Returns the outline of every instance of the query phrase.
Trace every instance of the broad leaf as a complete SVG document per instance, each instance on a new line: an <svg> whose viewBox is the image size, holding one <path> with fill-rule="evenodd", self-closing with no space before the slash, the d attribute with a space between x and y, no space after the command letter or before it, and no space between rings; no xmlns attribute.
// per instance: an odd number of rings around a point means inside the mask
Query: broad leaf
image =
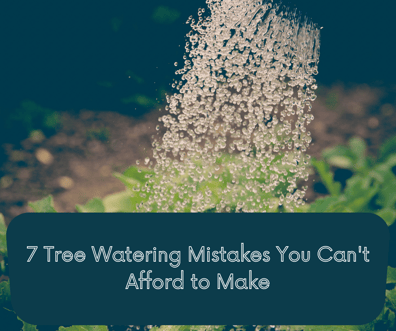
<svg viewBox="0 0 396 331"><path fill-rule="evenodd" d="M326 212L330 209L330 207L335 205L338 201L339 203L339 198L335 197L327 197L323 198L316 199L315 202L311 204L309 208L309 212L317 213L321 213Z"/></svg>
<svg viewBox="0 0 396 331"><path fill-rule="evenodd" d="M379 192L379 196L377 200L377 204L378 203L385 208L395 208L396 198L395 190L396 184L396 177L391 173L389 173L384 179L384 183L381 188Z"/></svg>
<svg viewBox="0 0 396 331"><path fill-rule="evenodd" d="M54 207L53 197L54 196L50 195L49 196L37 201L33 202L29 202L29 205L35 212L40 213L55 213L57 212Z"/></svg>
<svg viewBox="0 0 396 331"><path fill-rule="evenodd" d="M371 183L372 179L369 177L364 177L361 175L357 175L347 180L345 191L345 196L347 200L347 206L354 212L362 212L368 204L372 198L376 195L379 190L379 182L374 182L372 186Z"/></svg>
<svg viewBox="0 0 396 331"><path fill-rule="evenodd" d="M332 196L339 196L341 191L341 183L337 182L334 182L332 172L331 172L328 164L323 161L319 161L313 158L312 159L312 164L315 168L319 174L323 182L323 183L329 192Z"/></svg>
<svg viewBox="0 0 396 331"><path fill-rule="evenodd" d="M389 322L389 326L390 328L394 328L395 324L396 324L395 321L396 317L395 319L395 312L394 312L390 310L389 309L388 318Z"/></svg>
<svg viewBox="0 0 396 331"><path fill-rule="evenodd" d="M356 159L354 166L355 169L359 170L366 167L366 151L367 147L365 141L359 137L355 137L350 139L349 144L351 151L355 157Z"/></svg>
<svg viewBox="0 0 396 331"><path fill-rule="evenodd" d="M122 174L125 176L129 178L131 178L143 184L147 182L154 174L154 171L148 169L140 168L138 168L133 166L129 168Z"/></svg>
<svg viewBox="0 0 396 331"><path fill-rule="evenodd" d="M11 299L10 288L9 281L2 281L4 282L0 282L0 308L3 307L12 310Z"/></svg>
<svg viewBox="0 0 396 331"><path fill-rule="evenodd" d="M395 153L396 149L396 135L388 140L380 147L379 160L381 162L386 160L390 154Z"/></svg>
<svg viewBox="0 0 396 331"><path fill-rule="evenodd" d="M335 155L327 159L329 164L339 168L346 169L351 169L353 166L353 162L352 158L344 156L339 156Z"/></svg>
<svg viewBox="0 0 396 331"><path fill-rule="evenodd" d="M102 200L99 198L92 198L87 204L83 205L76 205L76 210L81 213L101 213L105 212L105 207Z"/></svg>
<svg viewBox="0 0 396 331"><path fill-rule="evenodd" d="M17 316L18 320L20 320L23 324L22 331L38 331L38 330L35 325L30 324L25 322L18 317Z"/></svg>
<svg viewBox="0 0 396 331"><path fill-rule="evenodd" d="M103 204L105 208L105 212L133 212L134 208L132 198L132 193L128 188L127 190L117 193L108 196L103 199Z"/></svg>
<svg viewBox="0 0 396 331"><path fill-rule="evenodd" d="M396 288L395 288L391 290L386 290L386 296L388 300L389 304L389 307L394 311L396 311Z"/></svg>
<svg viewBox="0 0 396 331"><path fill-rule="evenodd" d="M387 284L392 283L396 283L396 268L391 268L393 267L388 266L387 273Z"/></svg>
<svg viewBox="0 0 396 331"><path fill-rule="evenodd" d="M380 216L386 223L389 226L393 224L396 218L396 210L394 209L388 208L384 208L377 212L376 215Z"/></svg>
<svg viewBox="0 0 396 331"><path fill-rule="evenodd" d="M133 178L125 176L125 175L118 173L114 173L113 176L122 181L122 182L127 188L132 190L133 188L141 185L141 182Z"/></svg>
<svg viewBox="0 0 396 331"><path fill-rule="evenodd" d="M352 161L353 159L354 154L349 150L351 149L345 146L342 146L338 145L340 146L330 147L332 148L327 148L322 152L322 156L327 160L334 157L343 157L347 158Z"/></svg>

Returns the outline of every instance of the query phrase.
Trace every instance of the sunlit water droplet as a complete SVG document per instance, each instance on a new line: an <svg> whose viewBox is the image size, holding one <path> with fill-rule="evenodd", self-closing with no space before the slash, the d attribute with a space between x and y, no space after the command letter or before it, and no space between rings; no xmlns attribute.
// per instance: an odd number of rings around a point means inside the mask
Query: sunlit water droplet
<svg viewBox="0 0 396 331"><path fill-rule="evenodd" d="M310 113L311 103L315 98L316 81L312 76L318 73L317 68L319 57L319 28L307 19L301 20L295 13L270 2L250 0L207 0L208 13L201 9L197 23L191 16L188 21L192 29L187 35L188 41L185 46L184 67L175 72L182 78L173 84L179 91L167 97L166 115L160 118L165 133L159 139L153 141L154 177L150 183L158 183L153 185L147 200L139 205L139 211L178 212L201 212L210 209L220 212L268 212L280 205L291 211L302 204L306 188L299 188L298 183L308 178L306 151L312 139L305 127L314 119Z"/></svg>

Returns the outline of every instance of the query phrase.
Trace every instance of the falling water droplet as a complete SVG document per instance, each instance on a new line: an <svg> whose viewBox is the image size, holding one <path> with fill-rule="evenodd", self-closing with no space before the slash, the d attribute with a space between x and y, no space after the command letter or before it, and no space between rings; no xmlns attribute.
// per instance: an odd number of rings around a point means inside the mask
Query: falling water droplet
<svg viewBox="0 0 396 331"><path fill-rule="evenodd" d="M202 212L206 210L245 212L268 212L280 205L291 211L302 204L306 188L298 189L298 181L308 179L307 161L309 156L304 154L312 139L305 126L314 119L310 113L311 103L315 98L315 78L319 57L319 28L307 19L303 20L272 2L259 4L254 0L206 0L210 14L207 18L194 21L191 16L188 21L192 28L185 46L190 61L184 56L184 67L176 72L181 78L175 86L179 92L167 96L166 114L160 118L165 131L158 141L153 141L154 177L157 184L153 185L147 200L139 205L139 211L178 212Z"/></svg>

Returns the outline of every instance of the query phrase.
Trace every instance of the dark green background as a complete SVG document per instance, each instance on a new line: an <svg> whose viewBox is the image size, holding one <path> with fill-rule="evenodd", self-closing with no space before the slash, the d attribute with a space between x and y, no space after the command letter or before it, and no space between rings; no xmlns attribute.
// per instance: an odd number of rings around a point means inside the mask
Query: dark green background
<svg viewBox="0 0 396 331"><path fill-rule="evenodd" d="M1 143L17 135L4 128L8 115L28 106L21 106L21 102L29 100L46 109L76 111L84 108L94 110L111 110L134 116L139 116L153 109L156 103L163 103L164 92L171 90L170 85L175 77L174 61L181 65L184 52L185 35L190 29L185 23L189 15L197 15L198 7L207 7L204 0L173 1L167 0L138 1L134 0L109 1L4 1L0 8L0 34L1 48L0 77L1 99L0 103ZM299 10L323 28L321 38L321 53L318 78L319 83L328 85L338 81L347 83L394 84L394 52L393 37L395 4L390 1L369 2L353 0L344 1L290 0L283 3Z"/></svg>

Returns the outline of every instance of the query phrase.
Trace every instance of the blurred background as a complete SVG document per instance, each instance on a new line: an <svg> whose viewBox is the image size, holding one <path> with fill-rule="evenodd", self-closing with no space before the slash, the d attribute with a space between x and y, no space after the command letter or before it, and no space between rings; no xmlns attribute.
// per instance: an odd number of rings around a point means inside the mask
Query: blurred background
<svg viewBox="0 0 396 331"><path fill-rule="evenodd" d="M0 212L5 214L7 222L13 217L27 210L27 201L40 199L47 194L55 194L57 207L61 211L73 211L75 203L83 203L95 196L103 196L123 189L123 185L110 175L114 171L121 171L149 153L151 135L155 134L156 120L164 103L164 94L171 91L175 71L182 66L186 33L190 30L186 22L190 15L197 16L197 8L206 7L205 0L97 1L23 1L2 2L0 17L1 54L0 71L1 97L0 110ZM321 50L318 80L318 97L313 106L314 119L311 128L314 143L310 151L311 155L319 155L324 148L346 142L351 136L360 136L368 143L370 153L375 154L383 141L394 134L396 96L394 39L393 35L395 4L389 1L364 2L355 0L341 1L294 0L282 1L284 5L295 8L321 26Z"/></svg>

